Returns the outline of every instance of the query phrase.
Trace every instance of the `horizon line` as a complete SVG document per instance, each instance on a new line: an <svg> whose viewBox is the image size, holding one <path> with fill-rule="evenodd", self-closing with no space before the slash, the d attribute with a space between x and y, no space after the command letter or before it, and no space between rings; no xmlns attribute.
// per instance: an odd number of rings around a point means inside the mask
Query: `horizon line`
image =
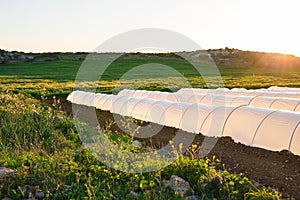
<svg viewBox="0 0 300 200"><path fill-rule="evenodd" d="M235 48L228 47L225 47L221 48L212 48L193 50L187 50L168 52L143 52L139 51L127 52L120 52L116 51L106 52L88 51L83 50L83 51L77 50L79 51L53 51L31 51L13 50L8 50L4 48L0 48L0 50L3 50L9 52L18 52L28 54L37 54L56 53L70 53L74 54L79 53L85 53L89 54L96 53L104 53L102 54L109 53L134 53L153 54L163 54L170 53L189 52L203 51L216 50L221 50L230 49L248 52L262 53L273 54L278 54L288 56L292 56L300 58L300 55L298 56L294 54L289 53L273 52L269 51L250 50L246 50Z"/></svg>

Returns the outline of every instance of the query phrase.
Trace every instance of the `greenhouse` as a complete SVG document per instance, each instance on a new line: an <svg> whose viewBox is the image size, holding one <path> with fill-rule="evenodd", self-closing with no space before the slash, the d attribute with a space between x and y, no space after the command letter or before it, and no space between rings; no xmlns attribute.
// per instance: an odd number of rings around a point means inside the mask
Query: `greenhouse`
<svg viewBox="0 0 300 200"><path fill-rule="evenodd" d="M300 98L296 99L297 98L272 97L265 95L258 94L252 96L248 95L243 96L244 92L239 96L228 95L228 93L218 94L214 93L210 94L208 90L206 95L202 89L191 89L196 93L200 90L202 94L193 94L192 92L188 93L188 90L181 90L176 93L160 92L156 91L134 90L130 90L126 89L119 92L118 96L125 96L139 98L149 98L159 100L164 99L169 101L178 102L196 103L212 105L237 106L247 105L257 107L274 109L283 110L289 111L300 112Z"/></svg>
<svg viewBox="0 0 300 200"><path fill-rule="evenodd" d="M120 92L120 95L104 94L97 94L88 92L74 91L68 96L67 100L75 104L88 106L124 116L129 116L141 120L158 124L165 126L178 128L188 132L199 134L200 133L206 136L216 137L229 136L236 142L240 142L246 145L262 148L274 151L288 150L297 155L300 155L300 112L283 111L276 109L254 107L260 103L251 104L249 102L256 102L248 97L240 97L236 98L236 102L246 102L245 104L241 103L234 103L219 105L211 105L192 102L199 97L182 96L175 99L189 99L185 102L175 101L174 93L158 92L136 91L126 90L127 97L124 91ZM283 105L292 107L298 105L295 99L289 101L285 99L284 103L274 103L277 101L267 100L264 99L261 104ZM261 95L260 98L267 98ZM231 96L229 100L233 101ZM222 98L217 100L221 102Z"/></svg>

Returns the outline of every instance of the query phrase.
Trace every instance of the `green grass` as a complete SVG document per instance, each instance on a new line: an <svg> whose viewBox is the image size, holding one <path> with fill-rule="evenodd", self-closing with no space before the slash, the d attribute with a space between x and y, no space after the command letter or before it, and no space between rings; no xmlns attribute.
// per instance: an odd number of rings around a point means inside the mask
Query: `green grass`
<svg viewBox="0 0 300 200"><path fill-rule="evenodd" d="M191 87L218 87L223 86L219 80L223 81L225 87L232 88L237 87L241 88L253 89L267 87L274 85L281 86L296 87L300 87L300 68L260 68L259 66L251 67L239 66L241 67L234 67L218 66L221 75L221 79L215 74L209 74L202 79L199 74L188 62L173 55L165 57L150 55L126 55L119 58L110 64L99 80L85 82L81 85L84 89L97 88L97 92L109 93L116 92L124 88L144 89L153 90L170 90L175 91L186 85L178 75L183 75ZM60 96L65 97L72 91L77 73L83 61L69 59L44 62L22 63L9 65L0 65L0 88L3 92L6 90L25 93L37 98L44 96ZM149 71L132 73L130 77L120 80L120 77L135 67L145 64L150 64L157 63L169 66L176 70L179 74L164 72L157 70L151 70L151 65ZM98 64L94 66L84 73L94 75L102 66L98 66ZM210 71L211 65L201 64L201 70L206 72ZM109 58L110 54L103 56Z"/></svg>
<svg viewBox="0 0 300 200"><path fill-rule="evenodd" d="M60 60L56 61L40 62L22 63L7 65L1 65L0 70L1 77L2 76L15 76L21 79L23 78L26 79L39 79L46 80L65 81L74 80L76 76L76 73L81 64L81 62L79 61L65 60Z"/></svg>
<svg viewBox="0 0 300 200"><path fill-rule="evenodd" d="M267 188L257 188L245 177L230 173L216 160L197 160L186 157L181 157L166 168L155 172L147 173L131 174L115 170L104 165L85 148L81 147L81 143L72 120L64 114L46 105L41 104L37 99L43 97L49 97L53 96L66 97L73 89L77 72L82 63L75 56L61 55L61 60L45 62L23 63L0 66L0 165L17 170L16 177L1 183L0 198L9 197L13 199L21 199L28 198L28 194L24 193L21 188L25 185L33 185L37 192L43 191L47 199L111 199L115 197L121 199L135 199L129 195L131 190L138 194L137 199L184 199L185 197L179 195L171 188L165 188L163 180L169 179L172 174L176 174L190 182L192 189L190 193L205 199L278 199L282 196ZM211 74L203 79L197 73L187 62L173 55L166 56L144 55L126 55L113 62L103 74L99 81L82 81L79 86L85 89L97 88L98 92L110 93L119 91L124 88L171 91L175 91L187 85L175 74L154 70L140 74L134 72L130 78L119 80L121 76L136 66L144 64L157 63L170 66L184 76L190 85L194 87L219 87L218 77ZM270 69L255 67L232 67L218 66L225 86L231 88L235 87L254 88L268 87L272 85L295 87L300 87L300 69L292 69L276 68ZM105 134L114 144L127 151L139 152L145 150L131 147L132 138L109 130L105 130L98 134ZM99 66L94 66L86 74L95 74ZM204 70L210 71L209 66L202 65ZM71 184L71 188L63 187Z"/></svg>
<svg viewBox="0 0 300 200"><path fill-rule="evenodd" d="M217 159L211 160L197 160L186 157L180 157L174 162L165 168L154 172L131 174L112 169L103 164L91 153L82 147L74 125L71 119L60 112L35 100L20 94L2 93L0 104L0 166L11 168L17 171L15 177L1 182L0 198L8 197L12 199L23 199L31 196L21 189L26 185L33 186L36 192L44 192L46 199L111 199L115 198L122 199L187 199L180 195L171 187L164 187L164 180L169 179L171 175L175 174L187 180L191 186L190 195L196 195L204 199L278 199L282 196L273 190L266 188L257 188L248 179L237 174L231 174L221 165ZM102 129L98 134L105 134L114 144L127 151L139 152L142 148L129 147L133 139L120 133ZM129 196L131 191L137 193L137 197Z"/></svg>

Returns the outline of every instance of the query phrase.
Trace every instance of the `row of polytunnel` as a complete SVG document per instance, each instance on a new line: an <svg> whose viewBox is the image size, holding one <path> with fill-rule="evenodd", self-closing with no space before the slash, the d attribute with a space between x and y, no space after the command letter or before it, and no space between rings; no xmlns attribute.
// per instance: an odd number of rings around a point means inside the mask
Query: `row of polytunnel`
<svg viewBox="0 0 300 200"><path fill-rule="evenodd" d="M191 91L184 90L180 90L176 93L162 92L157 91L153 92L152 91L136 90L129 90L125 89L125 90L120 91L118 95L123 96L127 96L137 98L147 98L161 100L166 100L176 102L197 103L211 105L239 106L244 105L248 105L256 107L275 109L287 110L291 111L300 112L300 95L298 99L294 98L277 97L273 96L257 95L248 95L248 93L242 93L241 91L239 95L230 95L230 93L224 93L211 91L207 91L199 90L198 94L196 90L189 90Z"/></svg>
<svg viewBox="0 0 300 200"><path fill-rule="evenodd" d="M67 98L71 103L94 107L101 110L106 111L124 116L129 116L144 121L151 122L170 127L178 128L188 132L215 137L229 136L236 142L240 142L246 145L263 148L274 151L287 150L297 155L300 155L300 96L296 99L297 92L291 91L256 90L258 91L217 89L212 90L202 89L193 89L185 88L173 93L138 90L122 90L117 95L94 93L79 91L74 91ZM279 93L288 95L292 94L294 98L291 98L278 95ZM265 93L271 93L268 95L256 94L257 91ZM236 95L237 90L241 95ZM235 95L230 95L232 91ZM250 91L253 95L249 95Z"/></svg>

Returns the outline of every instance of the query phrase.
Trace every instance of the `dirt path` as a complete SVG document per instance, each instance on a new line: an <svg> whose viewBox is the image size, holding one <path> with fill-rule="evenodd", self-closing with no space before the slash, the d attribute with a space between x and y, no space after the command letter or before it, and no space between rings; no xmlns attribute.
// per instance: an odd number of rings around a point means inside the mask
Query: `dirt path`
<svg viewBox="0 0 300 200"><path fill-rule="evenodd" d="M277 189L283 193L284 197L292 197L296 199L300 199L300 156L296 156L286 151L278 152L274 152L258 148L250 147L239 143L235 143L230 137L219 138L216 144L207 156L209 158L215 155L225 166L228 171L235 173L242 173L257 184L265 186L270 186ZM161 131L154 136L143 140L146 144L158 148L168 143L171 138L176 134L177 129L168 127L160 127ZM108 120L113 120L112 113L96 110L97 116L100 125L105 125ZM72 113L72 105L64 99L60 99L58 105L62 110L71 115ZM96 109L84 106L79 106L80 114L84 115L88 115ZM194 144L202 144L204 137L201 135L197 135L194 139ZM118 129L118 127L115 123L110 129ZM46 100L46 103L52 104L54 100ZM192 133L185 132L187 135Z"/></svg>

